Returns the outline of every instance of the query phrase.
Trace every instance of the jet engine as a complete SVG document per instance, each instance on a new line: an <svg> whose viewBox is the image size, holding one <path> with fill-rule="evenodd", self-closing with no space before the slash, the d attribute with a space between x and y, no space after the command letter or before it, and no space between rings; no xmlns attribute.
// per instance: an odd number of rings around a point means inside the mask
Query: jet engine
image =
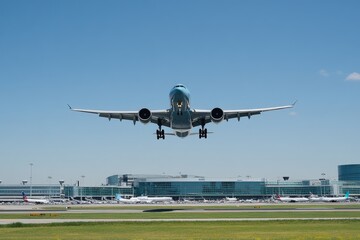
<svg viewBox="0 0 360 240"><path fill-rule="evenodd" d="M221 122L224 118L224 113L222 109L220 108L214 108L213 110L212 108L211 114L211 118L212 122L217 123Z"/></svg>
<svg viewBox="0 0 360 240"><path fill-rule="evenodd" d="M140 122L145 123L146 123L150 122L151 118L151 114L152 115L150 110L146 108L142 108L138 113L138 117Z"/></svg>

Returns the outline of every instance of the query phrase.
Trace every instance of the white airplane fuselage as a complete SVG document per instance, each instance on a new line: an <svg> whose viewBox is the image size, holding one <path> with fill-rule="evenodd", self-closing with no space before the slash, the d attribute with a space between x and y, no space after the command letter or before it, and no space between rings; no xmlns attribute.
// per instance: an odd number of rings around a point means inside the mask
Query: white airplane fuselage
<svg viewBox="0 0 360 240"><path fill-rule="evenodd" d="M309 200L308 198L302 197L285 197L277 196L277 198L276 199L282 202L308 202Z"/></svg>
<svg viewBox="0 0 360 240"><path fill-rule="evenodd" d="M50 203L50 201L46 199L29 198L28 198L24 192L22 192L23 200L24 202L29 203L42 204L46 204Z"/></svg>
<svg viewBox="0 0 360 240"><path fill-rule="evenodd" d="M151 197L145 196L141 196L136 198L141 202L145 203L149 203L166 202L171 202L174 200L170 197Z"/></svg>

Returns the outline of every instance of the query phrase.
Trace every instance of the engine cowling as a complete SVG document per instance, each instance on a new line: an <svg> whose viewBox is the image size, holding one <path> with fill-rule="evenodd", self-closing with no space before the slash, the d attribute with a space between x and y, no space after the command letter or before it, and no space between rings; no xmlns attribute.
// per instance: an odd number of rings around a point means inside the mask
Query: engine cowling
<svg viewBox="0 0 360 240"><path fill-rule="evenodd" d="M212 122L217 123L221 122L224 118L224 113L222 109L220 108L214 108L213 110L212 108L211 114L211 118Z"/></svg>
<svg viewBox="0 0 360 240"><path fill-rule="evenodd" d="M138 117L140 122L145 123L146 123L150 122L152 114L150 110L146 108L142 108L138 113Z"/></svg>

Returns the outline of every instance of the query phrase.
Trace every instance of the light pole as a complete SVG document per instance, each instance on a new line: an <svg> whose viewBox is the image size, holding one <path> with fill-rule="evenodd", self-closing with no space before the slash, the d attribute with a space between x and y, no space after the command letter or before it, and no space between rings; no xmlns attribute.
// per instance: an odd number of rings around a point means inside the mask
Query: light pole
<svg viewBox="0 0 360 240"><path fill-rule="evenodd" d="M84 181L85 175L83 175L80 177L84 180L82 180L82 185L86 185L84 183ZM82 202L83 194L83 186L81 188L81 200Z"/></svg>
<svg viewBox="0 0 360 240"><path fill-rule="evenodd" d="M64 198L64 186L63 185L65 181L63 180L59 180L60 188L60 197L61 199Z"/></svg>
<svg viewBox="0 0 360 240"><path fill-rule="evenodd" d="M324 197L326 194L326 187L325 186L326 182L325 179L326 181L325 176L327 174L323 173L320 175L322 175L322 179L324 184Z"/></svg>
<svg viewBox="0 0 360 240"><path fill-rule="evenodd" d="M30 198L32 195L32 168L34 164L32 163L30 163Z"/></svg>
<svg viewBox="0 0 360 240"><path fill-rule="evenodd" d="M49 198L50 200L51 190L51 181L52 177L50 176L48 176L49 182L49 190L48 195L49 193Z"/></svg>

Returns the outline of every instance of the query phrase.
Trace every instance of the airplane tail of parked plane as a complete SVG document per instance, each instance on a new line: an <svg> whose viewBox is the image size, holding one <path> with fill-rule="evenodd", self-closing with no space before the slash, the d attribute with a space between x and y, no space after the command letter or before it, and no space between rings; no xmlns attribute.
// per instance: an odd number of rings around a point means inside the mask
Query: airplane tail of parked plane
<svg viewBox="0 0 360 240"><path fill-rule="evenodd" d="M43 204L48 204L50 201L48 199L32 198L28 198L24 191L22 191L23 201L27 203Z"/></svg>
<svg viewBox="0 0 360 240"><path fill-rule="evenodd" d="M28 202L28 200L27 196L23 191L22 194L24 202Z"/></svg>
<svg viewBox="0 0 360 240"><path fill-rule="evenodd" d="M115 200L118 201L122 200L121 193L120 195L119 193L115 195Z"/></svg>
<svg viewBox="0 0 360 240"><path fill-rule="evenodd" d="M350 193L348 192L350 191L346 192L345 197L345 199L349 199Z"/></svg>

